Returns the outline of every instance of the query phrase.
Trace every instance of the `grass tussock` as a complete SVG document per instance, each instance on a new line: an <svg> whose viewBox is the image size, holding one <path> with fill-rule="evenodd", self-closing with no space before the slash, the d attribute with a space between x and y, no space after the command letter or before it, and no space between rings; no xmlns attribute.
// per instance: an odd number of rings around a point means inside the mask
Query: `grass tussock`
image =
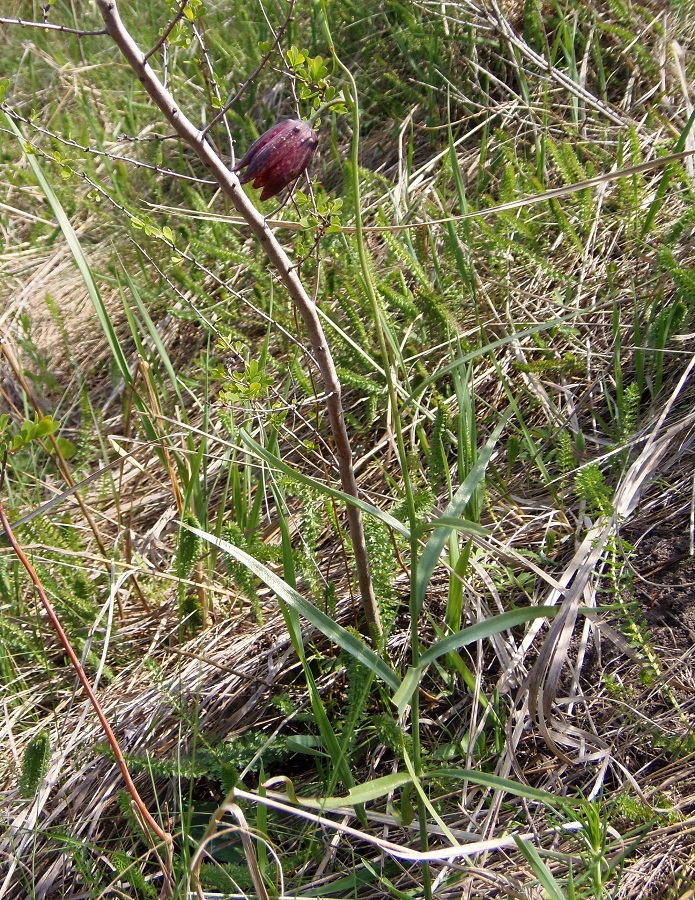
<svg viewBox="0 0 695 900"><path fill-rule="evenodd" d="M296 0L292 7L190 2L176 23L178 3L123 3L123 19L141 48L152 48L175 23L149 62L187 116L207 132L207 140L230 166L278 117L316 117L320 153L287 202L246 189L272 226L315 306L340 383L380 632L367 624L343 466L314 345L283 278L198 158L161 116L103 28L98 8L52 3L43 29L41 9L13 0L2 17L0 131L0 445L5 461L0 499L28 567L5 537L0 544L0 693L3 703L0 897L256 897L673 898L690 896L693 880L693 504L693 356L693 21L687 4L601 2L435 3ZM28 571L31 566L67 635L119 744L122 767L76 677ZM170 848L157 837L123 781L123 766Z"/></svg>

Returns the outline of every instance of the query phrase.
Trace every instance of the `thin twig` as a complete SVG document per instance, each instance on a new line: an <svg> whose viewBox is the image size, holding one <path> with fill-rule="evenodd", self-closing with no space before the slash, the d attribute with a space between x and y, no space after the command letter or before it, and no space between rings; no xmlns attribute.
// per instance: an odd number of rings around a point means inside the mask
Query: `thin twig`
<svg viewBox="0 0 695 900"><path fill-rule="evenodd" d="M44 418L44 412L35 395L24 377L16 357L8 341L3 341L0 345L0 352L5 358L26 396L39 418ZM68 488L75 488L75 483L68 463L64 457L55 434L49 434L48 438L55 454L57 466ZM93 533L99 549L104 557L108 556L100 531L92 514L79 492L75 492L75 498Z"/></svg>
<svg viewBox="0 0 695 900"><path fill-rule="evenodd" d="M259 64L253 72L241 86L235 95L226 101L223 107L202 131L202 135L206 135L209 131L243 95L247 91L248 87L260 73L265 66L278 45L288 26L291 18L295 2L295 0L290 0L289 10L286 18L284 22L278 30L272 45Z"/></svg>
<svg viewBox="0 0 695 900"><path fill-rule="evenodd" d="M143 162L105 149L86 146L42 127L27 117L21 115L5 103L0 103L0 110L16 122L21 122L37 133L47 136L52 140L85 153L104 158L113 161L126 163L135 167L150 171L154 174L198 184L215 185L214 181L180 173L160 166ZM161 136L160 140L165 140L168 136ZM120 141L125 140L125 136L121 136Z"/></svg>
<svg viewBox="0 0 695 900"><path fill-rule="evenodd" d="M79 39L89 36L103 36L108 34L106 29L91 31L87 31L49 23L26 20L15 18L0 17L0 25L11 25L25 27L38 28L76 35Z"/></svg>
<svg viewBox="0 0 695 900"><path fill-rule="evenodd" d="M186 6L188 5L189 0L182 0L182 1L176 14L163 33L155 45L145 54L144 59L146 61L157 52L158 49L164 44L172 30L180 20L184 14Z"/></svg>

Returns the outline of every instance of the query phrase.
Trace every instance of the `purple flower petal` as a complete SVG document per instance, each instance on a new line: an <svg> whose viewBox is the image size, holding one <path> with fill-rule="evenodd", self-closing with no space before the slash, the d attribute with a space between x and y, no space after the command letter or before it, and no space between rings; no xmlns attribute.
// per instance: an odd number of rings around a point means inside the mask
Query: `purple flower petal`
<svg viewBox="0 0 695 900"><path fill-rule="evenodd" d="M289 119L278 123L258 138L241 160L231 171L236 171L246 167L247 171L239 178L242 184L253 182L254 188L263 188L260 200L265 200L277 194L301 175L311 161L318 144L318 136L311 126L301 120Z"/></svg>

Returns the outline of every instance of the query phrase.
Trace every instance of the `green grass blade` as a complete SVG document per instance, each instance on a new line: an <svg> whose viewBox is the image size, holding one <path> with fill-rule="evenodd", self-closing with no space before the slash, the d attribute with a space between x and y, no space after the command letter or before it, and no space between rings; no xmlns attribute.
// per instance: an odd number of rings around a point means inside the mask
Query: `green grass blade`
<svg viewBox="0 0 695 900"><path fill-rule="evenodd" d="M481 347L466 353L439 369L434 373L421 381L409 396L409 401L414 402L416 397L422 394L430 385L434 384L447 375L468 363L509 344L527 337L555 328L563 327L566 323L582 315L582 310L578 309L531 327L517 331L495 340Z"/></svg>
<svg viewBox="0 0 695 900"><path fill-rule="evenodd" d="M433 773L433 777L444 779L450 779L458 781L469 781L480 786L494 790L504 791L512 795L539 802L553 808L567 804L567 800L558 797L554 794L532 787L528 785L492 774L468 769L455 769L440 769Z"/></svg>
<svg viewBox="0 0 695 900"><path fill-rule="evenodd" d="M501 418L496 428L478 455L477 462L456 492L444 512L444 517L457 520L476 488L482 480L496 443L511 414L509 409ZM449 531L445 528L435 528L423 552L418 566L416 590L418 609L421 609L427 588L442 551L448 539Z"/></svg>
<svg viewBox="0 0 695 900"><path fill-rule="evenodd" d="M671 178L675 170L675 164L668 164L662 175L653 200L645 217L640 234L640 238L644 238L651 228L655 218L664 201L666 193L668 189ZM684 150L687 138L695 121L695 110L693 110L676 143L673 153L679 153Z"/></svg>
<svg viewBox="0 0 695 900"><path fill-rule="evenodd" d="M514 839L517 846L531 867L539 882L543 887L545 895L551 900L566 900L566 897L558 883L539 855L535 847L529 842L522 839L515 835Z"/></svg>
<svg viewBox="0 0 695 900"><path fill-rule="evenodd" d="M209 533L181 523L195 534L227 553L245 566L264 583L288 606L309 621L327 637L370 670L393 690L397 690L400 685L400 679L394 671L357 637L345 629L303 597L262 563L232 544Z"/></svg>
<svg viewBox="0 0 695 900"><path fill-rule="evenodd" d="M393 697L392 701L402 715L413 691L417 686L426 668L440 657L482 639L541 617L552 617L558 612L557 608L541 606L517 609L493 617L450 635L434 643L420 656L417 666L410 667Z"/></svg>
<svg viewBox="0 0 695 900"><path fill-rule="evenodd" d="M24 150L26 158L54 214L82 277L121 375L128 384L131 380L128 364L93 275L76 234L61 203L43 172L38 160L34 154ZM26 141L12 119L6 114L5 118L10 128L17 137L24 149L26 145Z"/></svg>
<svg viewBox="0 0 695 900"><path fill-rule="evenodd" d="M483 537L488 535L487 528L469 520L446 515L441 516L424 526L427 530L432 529L445 528L451 530L455 530L464 534L471 534Z"/></svg>
<svg viewBox="0 0 695 900"><path fill-rule="evenodd" d="M419 665L423 668L429 665L441 656L482 639L527 622L543 617L553 617L558 611L557 607L535 606L512 610L498 615L448 636L435 643L420 656Z"/></svg>
<svg viewBox="0 0 695 900"><path fill-rule="evenodd" d="M404 537L408 538L410 533L407 527L395 517L360 499L356 498L296 470L256 442L248 433L240 428L239 434L242 440L257 456L261 458L273 468L283 473L292 479L311 487L321 493L357 507L364 513L375 518Z"/></svg>
<svg viewBox="0 0 695 900"><path fill-rule="evenodd" d="M346 758L340 746L338 739L325 711L322 699L305 653L302 639L301 628L297 611L289 606L279 599L279 603L291 640L299 658L307 685L314 717L324 744L337 774L344 786L348 790L354 786L354 781ZM366 825L363 809L358 814L363 825Z"/></svg>
<svg viewBox="0 0 695 900"><path fill-rule="evenodd" d="M186 417L186 409L180 389L179 379L172 365L171 360L157 329L149 314L136 285L128 273L124 268L124 276L132 296L138 308L139 312L156 350L159 358L168 375L179 402L182 416Z"/></svg>
<svg viewBox="0 0 695 900"><path fill-rule="evenodd" d="M411 783L412 779L409 774L401 772L377 778L367 782L356 785L349 790L346 796L331 797L318 801L316 806L321 809L331 809L367 803L380 798L405 785Z"/></svg>

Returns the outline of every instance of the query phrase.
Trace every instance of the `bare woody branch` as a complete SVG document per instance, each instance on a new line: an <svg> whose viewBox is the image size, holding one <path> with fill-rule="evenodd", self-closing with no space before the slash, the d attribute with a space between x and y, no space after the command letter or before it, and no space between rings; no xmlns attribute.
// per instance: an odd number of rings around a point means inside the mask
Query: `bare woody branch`
<svg viewBox="0 0 695 900"><path fill-rule="evenodd" d="M284 250L262 216L246 196L236 175L230 171L198 128L188 119L151 67L122 21L115 0L96 0L105 23L106 29L141 83L167 120L208 169L261 244L302 317L322 379L326 395L326 404L343 491L356 498L360 495L353 468L352 452L343 413L341 386L315 305L307 293ZM374 632L382 632L372 584L361 515L357 507L348 503L347 513L362 604L367 621Z"/></svg>
<svg viewBox="0 0 695 900"><path fill-rule="evenodd" d="M62 33L75 35L80 38L91 36L103 36L108 33L105 29L92 31L88 30L85 31L61 25L44 22L40 22L16 18L0 17L0 25L4 25L19 26L25 28L35 28L54 31Z"/></svg>

